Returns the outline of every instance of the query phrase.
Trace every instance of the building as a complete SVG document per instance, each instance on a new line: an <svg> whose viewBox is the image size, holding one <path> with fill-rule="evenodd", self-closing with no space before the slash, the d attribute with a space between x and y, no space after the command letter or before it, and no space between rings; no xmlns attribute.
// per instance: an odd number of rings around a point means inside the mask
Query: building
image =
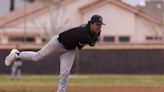
<svg viewBox="0 0 164 92"><path fill-rule="evenodd" d="M98 44L102 45L115 44L136 44L155 43L159 43L163 42L163 37L164 33L163 32L162 23L161 19L155 16L146 13L142 11L135 7L129 5L125 3L120 0L78 0L62 0L58 2L53 2L49 3L49 2L44 3L36 0L34 3L29 4L23 9L14 11L0 19L0 26L1 34L0 44L4 45L11 44L12 41L12 46L17 46L17 48L39 48L43 45L44 41L49 39L54 35L67 29L71 27L80 25L81 24L86 23L93 14L98 14L103 16L105 25L102 29L102 33ZM33 42L33 44L30 43Z"/></svg>

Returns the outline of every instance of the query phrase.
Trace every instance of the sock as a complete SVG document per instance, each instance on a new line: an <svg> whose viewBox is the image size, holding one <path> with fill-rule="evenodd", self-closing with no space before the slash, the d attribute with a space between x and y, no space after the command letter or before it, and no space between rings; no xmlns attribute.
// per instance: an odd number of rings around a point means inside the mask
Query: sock
<svg viewBox="0 0 164 92"><path fill-rule="evenodd" d="M19 56L20 52L15 53L17 54L17 60L20 60Z"/></svg>

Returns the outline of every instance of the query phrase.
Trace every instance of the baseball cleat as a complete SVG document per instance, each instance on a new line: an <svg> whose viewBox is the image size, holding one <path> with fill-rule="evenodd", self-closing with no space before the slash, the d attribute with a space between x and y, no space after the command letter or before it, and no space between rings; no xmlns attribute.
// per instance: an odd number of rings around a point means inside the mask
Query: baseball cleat
<svg viewBox="0 0 164 92"><path fill-rule="evenodd" d="M17 59L18 55L16 54L20 52L16 49L12 49L10 52L10 53L5 59L5 65L8 66Z"/></svg>

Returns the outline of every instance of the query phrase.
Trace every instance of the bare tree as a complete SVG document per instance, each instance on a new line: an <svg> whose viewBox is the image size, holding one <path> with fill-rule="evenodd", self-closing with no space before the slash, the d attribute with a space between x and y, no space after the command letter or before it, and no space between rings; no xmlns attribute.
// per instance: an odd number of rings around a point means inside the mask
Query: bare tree
<svg viewBox="0 0 164 92"><path fill-rule="evenodd" d="M68 28L70 23L69 19L66 17L65 16L66 9L62 8L61 8L60 4L65 0L36 0L39 1L44 2L45 7L47 8L49 12L48 14L49 16L50 28L43 23L33 22L34 23L39 26L44 30L43 33L44 34L46 39L49 40L53 35L57 34L62 31L64 31L64 29Z"/></svg>
<svg viewBox="0 0 164 92"><path fill-rule="evenodd" d="M24 4L24 13L26 13L26 3L29 2L30 2L30 3L35 1L37 2L41 2L41 3L43 6L44 7L48 10L48 14L45 15L49 15L47 16L49 17L44 20L43 18L43 21L38 20L38 18L36 18L32 20L29 21L27 17L24 18L24 31L25 31L31 28L29 25L29 28L27 23L32 22L30 23L34 24L33 28L39 28L40 31L42 31L42 37L43 37L47 40L49 40L53 35L57 34L62 31L63 31L67 28L69 27L70 23L69 18L66 16L65 15L66 11L67 10L62 7L61 8L61 3L66 0L22 0L27 2L25 3ZM12 4L16 3L15 2L14 0L10 0L12 1ZM47 19L49 20L46 20Z"/></svg>

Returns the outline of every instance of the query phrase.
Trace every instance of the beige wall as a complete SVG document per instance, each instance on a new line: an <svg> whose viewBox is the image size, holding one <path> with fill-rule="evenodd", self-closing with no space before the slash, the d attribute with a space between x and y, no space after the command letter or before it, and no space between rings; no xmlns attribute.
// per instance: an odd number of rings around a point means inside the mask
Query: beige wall
<svg viewBox="0 0 164 92"><path fill-rule="evenodd" d="M134 23L133 25L134 21L134 15L131 13L115 6L111 4L104 6L95 10L85 14L84 17L85 15L85 19L83 20L87 20L91 15L95 14L99 14L103 16L104 22L106 24L103 28L104 32L103 30L103 34L107 34L105 33L115 35L120 35L124 34L124 35L128 34L132 34L133 33ZM125 30L123 31L120 30Z"/></svg>
<svg viewBox="0 0 164 92"><path fill-rule="evenodd" d="M96 9L96 10L88 12L89 13L84 14L84 21L86 21L90 16L94 14L98 14L102 15L104 19L104 23L107 25L103 26L102 31L102 36L106 35L117 36L130 36L134 34L135 22L135 15L132 13L128 11L118 7L112 4L108 4L104 6Z"/></svg>
<svg viewBox="0 0 164 92"><path fill-rule="evenodd" d="M135 29L136 30L134 35L133 33L134 38L134 42L135 42L139 43L137 42L141 43L145 42L143 43L147 42L145 38L147 36L149 36L156 37L154 36L163 37L162 34L163 36L162 26L158 25L157 24L146 20L138 16L136 16L136 23L135 27L136 25Z"/></svg>

